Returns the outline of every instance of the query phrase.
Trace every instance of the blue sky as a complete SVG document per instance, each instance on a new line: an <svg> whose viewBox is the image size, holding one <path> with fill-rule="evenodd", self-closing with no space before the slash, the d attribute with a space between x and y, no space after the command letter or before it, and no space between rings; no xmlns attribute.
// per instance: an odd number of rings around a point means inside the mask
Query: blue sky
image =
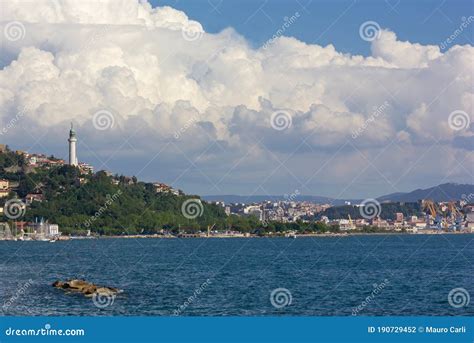
<svg viewBox="0 0 474 343"><path fill-rule="evenodd" d="M293 36L307 43L322 45L333 44L338 51L366 55L370 54L370 45L359 39L358 30L361 23L370 20L378 22L382 28L387 28L395 32L400 40L428 44L439 44L446 39L447 32L451 32L458 28L463 17L474 14L474 2L467 0L455 0L451 1L439 0L377 0L334 0L183 0L153 0L152 5L167 5L183 11L192 19L199 21L207 32L216 33L227 27L231 27L244 36L255 46L261 45L272 36L277 29L281 26L285 16L290 16L296 12L300 12L301 18L286 31L285 35ZM459 36L458 44L473 44L473 30Z"/></svg>

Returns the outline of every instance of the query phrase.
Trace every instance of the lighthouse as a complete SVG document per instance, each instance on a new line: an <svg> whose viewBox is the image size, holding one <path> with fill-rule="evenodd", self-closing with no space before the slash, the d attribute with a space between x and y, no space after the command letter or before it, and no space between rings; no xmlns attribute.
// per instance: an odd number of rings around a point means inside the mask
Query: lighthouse
<svg viewBox="0 0 474 343"><path fill-rule="evenodd" d="M71 123L71 130L70 128L68 143L69 141L69 165L76 166L78 165L77 157L76 152L76 143L77 141L76 134L73 128L73 123Z"/></svg>

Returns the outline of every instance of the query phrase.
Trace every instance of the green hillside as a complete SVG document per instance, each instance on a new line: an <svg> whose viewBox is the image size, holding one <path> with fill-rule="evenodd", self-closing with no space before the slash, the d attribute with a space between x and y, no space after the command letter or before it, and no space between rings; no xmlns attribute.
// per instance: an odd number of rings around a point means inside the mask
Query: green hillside
<svg viewBox="0 0 474 343"><path fill-rule="evenodd" d="M26 209L24 216L18 220L32 221L43 218L51 223L58 223L63 233L83 234L88 230L101 234L150 234L167 231L172 233L206 231L208 226L215 225L216 230L234 230L244 232L264 232L274 229L272 225L265 227L254 217L227 216L222 207L202 201L198 196L184 195L174 195L170 193L157 193L153 184L138 181L135 177L111 176L102 171L92 174L81 174L79 169L69 165L47 168L30 168L21 154L7 150L0 154L0 178L6 179L16 185L8 197L0 199L0 205L4 205L7 200L18 197L22 199L29 193L41 193L44 197L44 201L34 201ZM183 214L182 204L191 198L198 215L194 219ZM10 220L4 214L3 221Z"/></svg>

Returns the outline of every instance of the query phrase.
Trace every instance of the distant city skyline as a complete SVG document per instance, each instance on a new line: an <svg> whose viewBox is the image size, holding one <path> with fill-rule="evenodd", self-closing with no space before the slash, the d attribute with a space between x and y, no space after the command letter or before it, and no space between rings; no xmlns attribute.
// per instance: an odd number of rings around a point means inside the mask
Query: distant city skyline
<svg viewBox="0 0 474 343"><path fill-rule="evenodd" d="M107 2L66 4L48 1L3 3L0 15L0 143L34 153L53 154L68 161L67 132L72 121L77 135L76 149L79 161L120 174L137 176L139 180L163 182L191 194L273 195L298 193L344 199L359 199L429 187L449 182L473 184L474 178L474 127L472 123L473 27L472 5L471 1L420 3L401 1L397 3L296 1L261 2L243 1L237 8L226 1L219 2L163 1L147 3L124 0L107 7Z"/></svg>

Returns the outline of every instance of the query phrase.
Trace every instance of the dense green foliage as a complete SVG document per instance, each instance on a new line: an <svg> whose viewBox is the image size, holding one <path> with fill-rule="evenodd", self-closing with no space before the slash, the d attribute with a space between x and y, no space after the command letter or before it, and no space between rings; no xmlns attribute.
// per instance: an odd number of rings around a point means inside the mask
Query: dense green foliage
<svg viewBox="0 0 474 343"><path fill-rule="evenodd" d="M99 172L94 175L79 176L76 168L69 166L63 166L51 171L46 179L42 180L45 185L45 193L47 201L39 202L33 202L25 217L30 220L36 217L44 217L71 231L77 231L90 229L102 234L118 234L155 233L162 229L176 232L181 229L185 231L193 231L206 228L210 224L216 222L220 224L225 222L226 216L222 208L202 202L202 215L193 220L188 219L181 214L181 206L184 201L190 198L194 199L199 198L194 196L176 196L169 193L156 193L152 184L140 182L122 182L114 185L112 176L107 176L105 172Z"/></svg>

